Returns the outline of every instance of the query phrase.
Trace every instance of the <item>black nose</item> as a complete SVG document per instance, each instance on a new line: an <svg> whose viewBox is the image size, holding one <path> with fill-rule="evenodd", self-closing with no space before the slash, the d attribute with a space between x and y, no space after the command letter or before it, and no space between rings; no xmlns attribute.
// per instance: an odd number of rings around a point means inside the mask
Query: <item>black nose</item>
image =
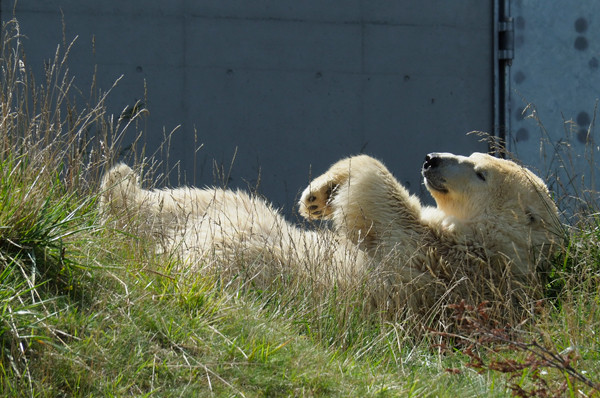
<svg viewBox="0 0 600 398"><path fill-rule="evenodd" d="M431 168L436 168L440 164L442 159L441 158L437 153L431 153L427 155L426 155L424 164L423 165L423 170L427 170Z"/></svg>

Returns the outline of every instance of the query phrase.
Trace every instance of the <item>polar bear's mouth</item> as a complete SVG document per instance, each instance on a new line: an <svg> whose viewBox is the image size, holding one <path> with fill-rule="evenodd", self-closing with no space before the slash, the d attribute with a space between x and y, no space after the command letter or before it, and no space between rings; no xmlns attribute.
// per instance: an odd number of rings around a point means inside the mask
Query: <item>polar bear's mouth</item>
<svg viewBox="0 0 600 398"><path fill-rule="evenodd" d="M454 161L453 155L449 154L435 153L429 153L426 157L422 167L422 174L424 178L425 185L429 191L433 193L433 191L445 194L449 192L447 187L445 178L444 178L439 170L443 168L442 166L447 163L449 158Z"/></svg>
<svg viewBox="0 0 600 398"><path fill-rule="evenodd" d="M442 193L448 193L448 190L443 183L443 181L437 181L433 179L426 177L425 178L425 183L426 187L430 190L433 190Z"/></svg>

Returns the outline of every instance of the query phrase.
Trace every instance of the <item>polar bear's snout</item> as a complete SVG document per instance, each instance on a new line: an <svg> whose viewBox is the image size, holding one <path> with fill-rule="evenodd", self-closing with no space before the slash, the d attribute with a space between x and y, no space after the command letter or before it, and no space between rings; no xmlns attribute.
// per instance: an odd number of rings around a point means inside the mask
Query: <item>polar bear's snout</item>
<svg viewBox="0 0 600 398"><path fill-rule="evenodd" d="M426 155L425 160L423 166L423 171L438 167L442 160L442 157L437 153L431 153Z"/></svg>
<svg viewBox="0 0 600 398"><path fill-rule="evenodd" d="M422 169L422 173L426 187L430 190L437 191L443 193L447 193L446 180L443 175L442 171L448 160L452 160L453 158L451 154L439 153L431 153L426 156Z"/></svg>

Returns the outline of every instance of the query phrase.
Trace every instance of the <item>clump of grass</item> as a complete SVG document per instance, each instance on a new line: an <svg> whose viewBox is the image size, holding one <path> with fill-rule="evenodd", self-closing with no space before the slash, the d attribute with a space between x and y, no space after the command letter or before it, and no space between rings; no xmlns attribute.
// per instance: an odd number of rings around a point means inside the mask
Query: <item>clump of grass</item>
<svg viewBox="0 0 600 398"><path fill-rule="evenodd" d="M109 126L106 122L103 98L93 105L78 109L73 101L73 79L69 77L65 63L70 47L59 46L55 58L42 83L36 83L25 62L19 25L15 19L3 24L0 46L0 268L2 307L0 314L0 377L5 392L15 391L25 384L32 392L34 383L30 369L32 347L56 336L57 331L47 319L57 310L56 298L65 295L81 295L85 287L81 285L79 267L86 267L79 261L85 248L81 245L95 228L91 214L94 204L93 196L88 195L98 186L94 183L106 162L110 160L118 140L108 143Z"/></svg>

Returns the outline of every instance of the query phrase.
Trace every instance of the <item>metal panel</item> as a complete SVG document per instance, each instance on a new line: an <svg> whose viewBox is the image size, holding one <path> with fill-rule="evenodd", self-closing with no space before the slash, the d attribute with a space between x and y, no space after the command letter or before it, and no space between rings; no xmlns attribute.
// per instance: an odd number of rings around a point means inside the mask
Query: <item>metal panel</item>
<svg viewBox="0 0 600 398"><path fill-rule="evenodd" d="M94 65L98 65L98 84L106 90L121 73L125 75L111 96L111 111L116 113L144 96L144 80L147 84L149 116L144 124L149 152L159 147L164 132L182 124L171 140L170 162L179 161L189 184L213 184L213 159L227 168L237 147L237 155L228 183L231 187L258 187L258 191L289 211L311 175L320 173L340 157L365 152L382 159L413 192L424 194L418 170L426 153L441 150L468 154L475 150L485 151L487 146L466 133L473 130L493 131L493 36L492 3L475 0L400 2L355 0L342 2L276 0L257 3L238 0L210 1L187 0L143 2L143 7L118 0L48 0L39 2L17 2L16 14L27 37L28 62L41 72L44 59L51 58L62 37L60 9L64 14L67 39L79 36L69 62L78 86L85 90L89 86ZM1 3L3 21L12 13L6 1ZM198 152L194 146L205 144Z"/></svg>
<svg viewBox="0 0 600 398"><path fill-rule="evenodd" d="M575 2L566 0L557 0L550 2L542 0L513 0L512 11L515 24L515 58L511 69L511 81L513 90L511 94L511 117L512 129L508 140L509 148L521 158L533 164L551 180L554 189L562 195L566 193L563 189L577 194L583 187L594 188L598 177L596 161L598 157L597 134L594 128L589 129L595 117L595 107L600 94L600 2L594 1Z"/></svg>

